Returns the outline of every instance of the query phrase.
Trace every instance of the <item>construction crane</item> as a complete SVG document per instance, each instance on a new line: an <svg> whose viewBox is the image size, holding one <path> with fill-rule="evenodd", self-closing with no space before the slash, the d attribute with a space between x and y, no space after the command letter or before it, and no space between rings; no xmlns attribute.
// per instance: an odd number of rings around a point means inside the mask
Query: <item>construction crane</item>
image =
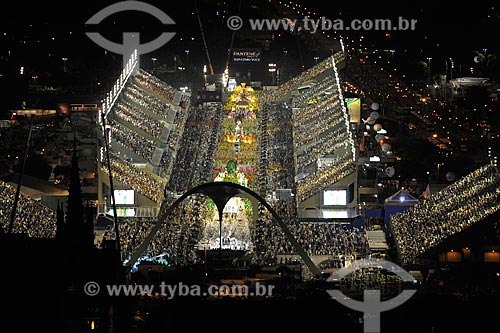
<svg viewBox="0 0 500 333"><path fill-rule="evenodd" d="M202 38L207 59L209 66L210 75L214 75L214 72L209 53L206 41L204 32L203 27L199 13L198 7L197 5L197 1L195 0L194 3L198 21Z"/></svg>

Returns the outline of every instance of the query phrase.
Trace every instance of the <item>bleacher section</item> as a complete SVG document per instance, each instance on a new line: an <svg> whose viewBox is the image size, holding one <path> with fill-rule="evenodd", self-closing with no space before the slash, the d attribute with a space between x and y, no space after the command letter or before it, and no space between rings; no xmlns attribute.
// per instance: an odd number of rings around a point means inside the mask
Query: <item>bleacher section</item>
<svg viewBox="0 0 500 333"><path fill-rule="evenodd" d="M164 195L164 189L167 181L164 179L144 169L138 168L134 164L124 160L115 154L110 154L110 160L114 178L121 183L129 186L145 197L155 202L162 202ZM104 173L108 175L107 168L103 168Z"/></svg>
<svg viewBox="0 0 500 333"><path fill-rule="evenodd" d="M263 193L269 193L270 189L265 187L274 184L282 183L289 188L296 188L296 200L299 205L310 198L318 202L316 197L324 190L333 186L353 173L356 168L354 162L354 145L350 131L347 113L341 92L340 81L336 66L344 61L344 56L341 51L334 55L325 59L315 66L288 81L274 90L264 92L260 97L259 102L263 111L261 127L265 132L261 139L261 150L260 163L262 170L273 169L278 172L281 168L289 170L293 167L295 186L290 186L285 177L279 176L279 182L260 173L261 182L259 190ZM289 146L287 151L293 151L293 166L284 166L282 161L269 161L269 139L274 137L272 128L277 129L280 137L286 136L286 131L282 133L279 128L269 123L268 109L273 109L281 113L291 107L293 145ZM341 184L344 188L350 184Z"/></svg>
<svg viewBox="0 0 500 333"><path fill-rule="evenodd" d="M500 210L500 175L497 168L489 164L478 169L416 205L405 212L392 216L390 220L392 232L394 236L402 264L410 263L432 248L438 245L446 239L465 230L474 224L482 221L489 216Z"/></svg>
<svg viewBox="0 0 500 333"><path fill-rule="evenodd" d="M336 223L330 223L322 221L305 221L299 222L293 217L296 213L293 205L288 202L278 201L271 202L278 215L283 216L294 236L312 258L324 257L321 261L330 260L334 262L336 267L342 267L346 257L350 256L355 257L361 256L366 254L368 249L364 231L346 224ZM280 256L293 254L294 250L292 246L286 239L277 224L273 221L270 213L265 210L259 210L259 217L256 222L256 226L253 230L253 240L255 248L255 253L259 260L274 264Z"/></svg>
<svg viewBox="0 0 500 333"><path fill-rule="evenodd" d="M320 72L314 79L314 83L308 88L301 90L292 100L293 105L292 112L294 125L293 130L293 140L295 156L295 177L297 185L297 199L299 203L319 193L355 171L351 147L350 134L341 100L336 83L335 74L333 68ZM318 66L323 66L321 62Z"/></svg>
<svg viewBox="0 0 500 333"><path fill-rule="evenodd" d="M168 185L168 189L173 192L179 193L183 193L196 186L213 180L212 176L213 172L213 166L215 162L215 153L219 138L219 126L223 116L223 108L222 103L207 105L191 105L191 109L189 113L189 117L186 122L185 129L180 145L183 149L179 149L172 174L171 180Z"/></svg>
<svg viewBox="0 0 500 333"><path fill-rule="evenodd" d="M295 184L294 173L289 171L293 169L294 162L292 109L288 107L287 103L280 102L274 103L267 103L261 111L260 130L261 128L260 147L258 185L258 191L264 197L272 196L272 193L278 189L286 189L295 191Z"/></svg>
<svg viewBox="0 0 500 333"><path fill-rule="evenodd" d="M120 183L120 187L133 189L146 198L159 204L163 200L165 187L169 180L188 114L190 97L190 93L179 91L168 85L140 68L135 74L129 77L107 116L107 123L110 128L110 140L111 162L115 179ZM100 169L105 175L109 174L107 169L103 163Z"/></svg>
<svg viewBox="0 0 500 333"><path fill-rule="evenodd" d="M268 91L263 93L259 98L259 102L261 109L265 103L275 101L283 101L289 99L291 92L304 83L313 79L321 74L325 71L333 68L332 59L333 58L336 64L344 63L345 58L343 52L338 52L331 57L327 57L327 58L310 69L302 73L281 85L277 89Z"/></svg>
<svg viewBox="0 0 500 333"><path fill-rule="evenodd" d="M35 200L21 192L19 198L16 216L13 226L13 233L26 233L29 237L38 238L51 238L55 236L56 226L56 214L52 210ZM14 200L16 191L15 187L8 184L0 180L0 222L4 232L7 232L10 221L11 210L14 204Z"/></svg>

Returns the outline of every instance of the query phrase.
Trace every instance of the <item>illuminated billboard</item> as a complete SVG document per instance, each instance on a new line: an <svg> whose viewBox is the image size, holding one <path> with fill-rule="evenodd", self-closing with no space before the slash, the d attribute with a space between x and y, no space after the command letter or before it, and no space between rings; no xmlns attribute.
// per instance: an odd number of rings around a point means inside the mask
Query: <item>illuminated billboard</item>
<svg viewBox="0 0 500 333"><path fill-rule="evenodd" d="M246 48L244 49L234 49L232 52L232 61L235 62L251 63L260 62L261 58L261 50L259 49L252 49Z"/></svg>
<svg viewBox="0 0 500 333"><path fill-rule="evenodd" d="M134 190L114 190L114 195L116 202L117 205L132 205L135 203L135 199Z"/></svg>
<svg viewBox="0 0 500 333"><path fill-rule="evenodd" d="M135 210L135 208L131 208L123 207L122 208L118 208L116 209L118 218L119 217L134 217L136 213ZM109 209L107 213L108 215L113 216L114 216L113 209Z"/></svg>
<svg viewBox="0 0 500 333"><path fill-rule="evenodd" d="M360 112L361 106L361 102L359 98L345 98L345 99L347 106L350 122L351 123L359 123L361 118Z"/></svg>
<svg viewBox="0 0 500 333"><path fill-rule="evenodd" d="M323 192L323 205L326 206L346 206L347 204L347 190L326 190L324 191Z"/></svg>

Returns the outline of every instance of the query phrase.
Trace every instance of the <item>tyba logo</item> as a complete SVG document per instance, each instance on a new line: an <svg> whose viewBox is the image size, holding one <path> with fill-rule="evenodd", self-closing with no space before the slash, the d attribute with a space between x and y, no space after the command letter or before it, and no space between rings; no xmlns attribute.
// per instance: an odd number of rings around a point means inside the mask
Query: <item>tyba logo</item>
<svg viewBox="0 0 500 333"><path fill-rule="evenodd" d="M163 46L174 37L175 32L163 32L156 39L140 45L140 32L123 32L123 43L119 44L104 38L99 32L86 32L86 35L94 42L106 50L123 55L123 64L126 64L132 53L136 50L138 55L149 53ZM165 13L156 7L146 3L138 1L123 1L111 5L102 9L89 19L85 24L90 25L96 25L100 23L106 18L114 14L125 11L135 11L144 12L153 16L159 20L163 24L172 25L176 23Z"/></svg>
<svg viewBox="0 0 500 333"><path fill-rule="evenodd" d="M411 298L416 292L416 290L404 290L397 296L389 300L381 302L380 298L380 290L364 290L363 297L363 301L358 301L348 297L338 290L327 290L328 294L334 299L345 306L354 310L363 312L364 326L364 332L380 332L380 313L386 311L393 309L401 305ZM407 271L395 264L389 261L372 259L363 259L354 262L351 266L343 268L330 276L327 281L341 280L343 278L359 269L370 268L380 268L393 273L400 277L405 282L415 283L417 281Z"/></svg>

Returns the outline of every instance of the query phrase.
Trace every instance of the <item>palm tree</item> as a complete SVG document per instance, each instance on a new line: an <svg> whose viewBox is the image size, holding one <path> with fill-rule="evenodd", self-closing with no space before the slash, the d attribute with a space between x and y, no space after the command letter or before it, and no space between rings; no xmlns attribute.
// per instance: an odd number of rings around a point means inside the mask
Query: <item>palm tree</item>
<svg viewBox="0 0 500 333"><path fill-rule="evenodd" d="M474 62L480 65L481 74L484 76L490 76L491 72L491 70L495 64L497 58L495 54L487 54L487 50L485 49L484 48L483 52L477 51L475 51Z"/></svg>

